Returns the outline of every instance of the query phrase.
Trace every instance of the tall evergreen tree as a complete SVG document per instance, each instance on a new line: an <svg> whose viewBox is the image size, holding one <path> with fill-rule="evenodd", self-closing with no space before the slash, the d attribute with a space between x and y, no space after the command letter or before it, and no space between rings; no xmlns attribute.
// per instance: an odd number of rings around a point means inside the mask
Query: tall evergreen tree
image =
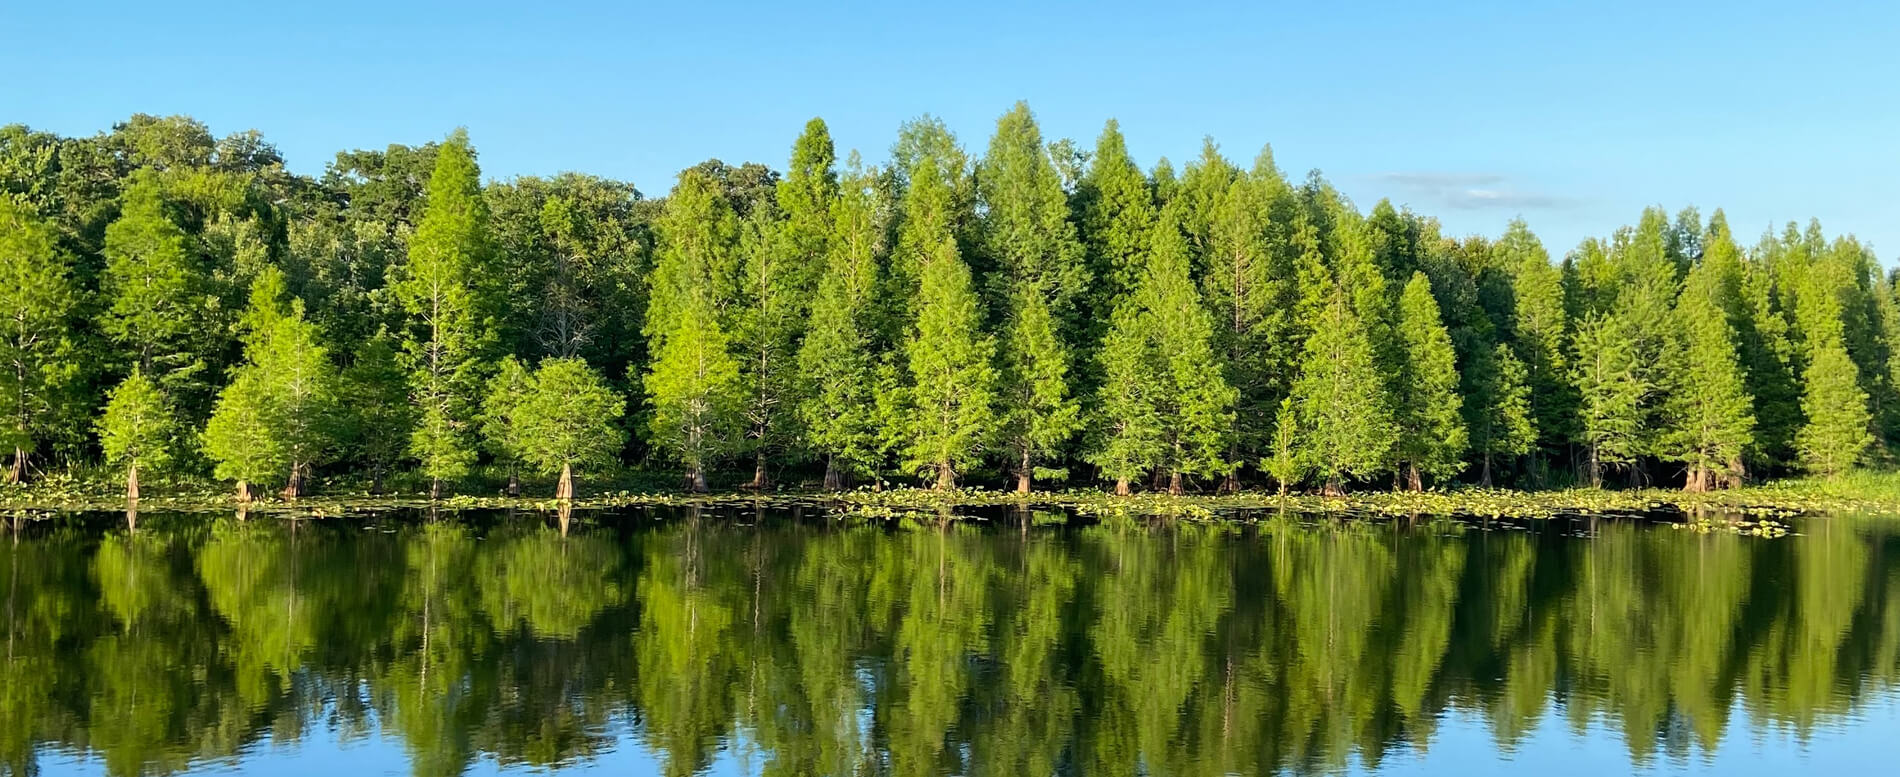
<svg viewBox="0 0 1900 777"><path fill-rule="evenodd" d="M674 300L668 318L672 329L654 347L654 361L643 380L651 415L648 427L651 441L684 466L685 488L696 493L707 491L706 469L718 458L734 451L743 440L742 410L745 397L737 363L729 351L729 343L707 294L702 291Z"/></svg>
<svg viewBox="0 0 1900 777"><path fill-rule="evenodd" d="M104 412L97 423L97 434L107 465L125 468L127 501L136 502L140 496L140 472L162 471L172 460L179 429L177 417L172 405L155 382L135 368L131 375L108 393Z"/></svg>
<svg viewBox="0 0 1900 777"><path fill-rule="evenodd" d="M459 130L439 147L428 183L426 207L409 245L409 263L393 290L410 317L403 348L412 371L411 394L418 409L418 424L411 439L410 455L420 461L423 474L430 479L432 498L440 495L443 481L463 478L476 458L472 435L486 357L494 338L491 313L481 285L491 257L487 207L481 195L479 172L465 133Z"/></svg>
<svg viewBox="0 0 1900 777"><path fill-rule="evenodd" d="M1182 494L1184 475L1203 477L1230 474L1239 463L1228 460L1237 394L1224 377L1214 345L1214 324L1194 283L1189 250L1178 214L1165 209L1155 228L1148 268L1133 301L1154 319L1150 329L1159 361L1163 389L1159 394L1165 446L1161 463L1169 475L1169 493Z"/></svg>
<svg viewBox="0 0 1900 777"><path fill-rule="evenodd" d="M483 445L495 462L505 468L508 474L506 493L512 497L520 495L520 468L523 462L522 426L518 421L519 411L534 390L531 372L515 356L509 355L500 360L488 381L480 413L480 432Z"/></svg>
<svg viewBox="0 0 1900 777"><path fill-rule="evenodd" d="M54 434L67 386L77 377L71 320L78 298L68 276L69 257L59 250L55 230L10 198L0 194L0 450L11 449L13 455L7 478L9 482L20 482L27 476L30 458L44 440Z"/></svg>
<svg viewBox="0 0 1900 777"><path fill-rule="evenodd" d="M1522 219L1513 219L1495 246L1499 261L1512 278L1515 353L1526 367L1532 405L1532 418L1537 431L1543 460L1539 471L1577 438L1577 398L1568 363L1571 324L1565 304L1561 270L1552 264L1544 247Z"/></svg>
<svg viewBox="0 0 1900 777"><path fill-rule="evenodd" d="M1116 301L1135 287L1145 266L1148 239L1152 233L1156 210L1147 178L1131 158L1116 120L1109 120L1102 131L1077 195L1080 233L1096 286L1091 305L1097 319L1105 322Z"/></svg>
<svg viewBox="0 0 1900 777"><path fill-rule="evenodd" d="M1416 271L1404 288L1399 307L1399 335L1405 351L1403 383L1407 390L1400 396L1398 420L1401 428L1398 443L1399 459L1404 463L1406 484L1413 490L1422 490L1424 475L1440 480L1460 472L1469 435L1461 411L1460 382L1452 342L1444 326L1425 273Z"/></svg>
<svg viewBox="0 0 1900 777"><path fill-rule="evenodd" d="M1097 355L1102 381L1094 396L1091 439L1084 459L1097 466L1103 477L1114 481L1116 495L1129 495L1131 481L1159 465L1166 445L1158 393L1167 387L1156 378L1158 355L1153 352L1153 320L1130 298L1115 309L1110 328Z"/></svg>
<svg viewBox="0 0 1900 777"><path fill-rule="evenodd" d="M881 284L879 254L883 249L878 218L879 196L874 187L877 171L863 171L855 154L848 165L842 192L832 205L833 229L806 335L798 353L798 372L805 387L800 393L799 416L806 440L826 461L824 488L840 489L845 475L867 471L877 463L877 430L875 407L875 355L872 350L876 336L875 295Z"/></svg>
<svg viewBox="0 0 1900 777"><path fill-rule="evenodd" d="M1027 284L1018 288L1005 333L1003 367L999 376L1001 429L1016 477L1016 491L1028 494L1036 477L1066 478L1067 472L1042 466L1081 428L1079 404L1069 391L1068 353L1058 333L1057 327L1043 294Z"/></svg>
<svg viewBox="0 0 1900 777"><path fill-rule="evenodd" d="M269 267L253 283L251 307L245 318L245 360L220 396L204 434L204 450L216 465L215 476L238 483L239 500L249 500L249 483L272 481L282 474L285 484L284 497L294 499L302 495L310 469L336 450L337 372L313 324L306 319L302 300L289 297L283 274Z"/></svg>
<svg viewBox="0 0 1900 777"><path fill-rule="evenodd" d="M371 493L381 493L386 478L406 455L417 413L408 394L408 372L402 367L395 341L385 332L379 332L358 346L352 364L341 373L341 395L348 399L341 404L347 416L343 422L347 427L348 451L352 459L368 470Z"/></svg>
<svg viewBox="0 0 1900 777"><path fill-rule="evenodd" d="M1049 158L1036 123L1026 103L1019 102L997 123L997 130L976 172L976 189L983 214L979 228L981 243L975 265L985 271L981 276L984 289L999 319L1010 320L1009 311L1025 285L1041 294L1064 334L1077 331L1079 312L1076 307L1089 287L1090 276L1060 177Z"/></svg>
<svg viewBox="0 0 1900 777"><path fill-rule="evenodd" d="M1629 466L1643 451L1643 405L1648 391L1626 321L1620 317L1592 314L1584 320L1576 335L1574 369L1581 402L1580 411L1583 441L1586 446L1585 474L1592 486L1601 487L1603 466Z"/></svg>
<svg viewBox="0 0 1900 777"><path fill-rule="evenodd" d="M1671 372L1664 407L1666 426L1662 436L1661 454L1665 459L1683 462L1687 471L1685 490L1704 491L1739 482L1743 474L1742 453L1752 444L1755 422L1737 346L1730 307L1740 301L1740 266L1734 253L1721 249L1709 252L1690 272L1679 300L1671 332L1676 341L1669 349Z"/></svg>
<svg viewBox="0 0 1900 777"><path fill-rule="evenodd" d="M937 489L953 489L961 472L979 460L992 443L996 432L997 375L992 363L995 348L992 339L982 331L979 304L969 269L957 254L954 242L945 236L934 254L924 264L917 322L904 347L908 368L907 411L899 421L905 464L913 470L933 475Z"/></svg>
<svg viewBox="0 0 1900 777"><path fill-rule="evenodd" d="M223 325L210 314L216 308L209 281L190 249L186 233L170 218L156 176L144 175L135 178L124 192L121 215L106 229L104 251L107 263L100 287L106 304L100 327L130 364L152 379L188 413L209 390L210 352L216 347L213 338Z"/></svg>
<svg viewBox="0 0 1900 777"><path fill-rule="evenodd" d="M1369 477L1385 466L1396 438L1391 401L1370 338L1342 288L1334 284L1320 316L1312 322L1312 333L1306 342L1299 375L1292 392L1298 415L1302 464L1321 479L1326 494L1341 494L1348 479Z"/></svg>
<svg viewBox="0 0 1900 777"><path fill-rule="evenodd" d="M1809 362L1804 374L1805 388L1802 398L1802 409L1807 420L1796 436L1796 448L1803 467L1811 473L1826 476L1838 475L1859 463L1875 440L1870 430L1872 415L1868 408L1866 395L1857 382L1857 370L1845 347L1837 341L1828 340L1810 346Z"/></svg>

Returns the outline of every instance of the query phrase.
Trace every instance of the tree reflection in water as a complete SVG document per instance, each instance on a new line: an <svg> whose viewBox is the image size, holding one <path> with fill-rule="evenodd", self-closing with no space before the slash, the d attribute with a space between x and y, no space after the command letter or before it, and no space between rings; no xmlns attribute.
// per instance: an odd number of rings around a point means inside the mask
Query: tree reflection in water
<svg viewBox="0 0 1900 777"><path fill-rule="evenodd" d="M725 756L760 774L1201 774L1332 771L1355 761L1375 769L1395 748L1426 747L1448 711L1483 720L1501 751L1518 749L1547 717L1621 731L1634 764L1710 751L1735 724L1807 734L1845 719L1900 675L1900 566L1886 559L1900 532L1880 519L1807 520L1800 536L1777 540L1685 532L1629 521L1542 524L1488 531L1452 522L1366 523L1276 518L1249 527L1114 520L1096 526L1026 528L1032 519L1012 514L1006 528L931 521L892 527L739 515L445 515L435 520L218 520L145 511L137 518L60 516L15 530L0 547L5 660L0 663L0 774L35 774L49 753L91 754L112 774L166 774L213 761L240 764L258 742L292 747L318 728L346 741L387 736L404 747L417 775L456 775L481 758L507 766L545 766L612 758L616 747L644 747L673 775L695 774Z"/></svg>

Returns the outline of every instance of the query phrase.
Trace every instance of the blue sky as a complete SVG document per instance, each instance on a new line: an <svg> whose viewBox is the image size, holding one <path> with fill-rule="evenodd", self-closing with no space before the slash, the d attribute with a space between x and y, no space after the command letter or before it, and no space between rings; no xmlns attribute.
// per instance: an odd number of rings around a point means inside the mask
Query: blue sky
<svg viewBox="0 0 1900 777"><path fill-rule="evenodd" d="M804 120L824 116L840 146L881 163L901 121L929 111L942 117L979 154L998 116L1017 99L1028 99L1047 135L1092 144L1105 118L1117 117L1143 166L1164 155L1182 164L1209 134L1242 164L1268 142L1291 177L1317 167L1365 209L1384 196L1441 219L1448 234L1494 234L1521 213L1556 254L1635 219L1644 205L1722 207L1748 242L1771 224L1818 216L1831 233L1856 232L1892 264L1900 243L1900 3L1607 2L1337 3L1058 3L1029 8L1010 3L654 4L404 3L35 3L14 1L0 15L0 120L68 134L92 134L135 112L192 114L220 134L256 127L278 146L296 171L316 174L338 149L425 142L467 125L490 177L577 170L630 180L650 194L664 194L677 170L708 157L782 165Z"/></svg>

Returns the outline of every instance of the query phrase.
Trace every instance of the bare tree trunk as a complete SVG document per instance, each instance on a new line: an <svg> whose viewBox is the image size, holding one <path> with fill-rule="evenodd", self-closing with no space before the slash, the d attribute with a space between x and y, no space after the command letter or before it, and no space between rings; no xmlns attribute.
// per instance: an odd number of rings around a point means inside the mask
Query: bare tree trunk
<svg viewBox="0 0 1900 777"><path fill-rule="evenodd" d="M134 504L139 500L140 493L137 463L133 463L128 469L127 473L126 490L126 497L129 504Z"/></svg>
<svg viewBox="0 0 1900 777"><path fill-rule="evenodd" d="M1334 474L1328 476L1323 487L1323 495L1330 497L1339 497L1344 495L1343 484L1338 475Z"/></svg>
<svg viewBox="0 0 1900 777"><path fill-rule="evenodd" d="M432 476L430 490L430 500L438 500L441 495L441 480Z"/></svg>
<svg viewBox="0 0 1900 777"><path fill-rule="evenodd" d="M703 469L699 467L691 467L685 472L684 485L685 489L692 493L706 493L708 489Z"/></svg>
<svg viewBox="0 0 1900 777"><path fill-rule="evenodd" d="M250 490L249 483L244 480L238 480L236 486L236 494L238 503L248 503L252 501L252 496Z"/></svg>
<svg viewBox="0 0 1900 777"><path fill-rule="evenodd" d="M285 500L296 500L304 493L304 465L300 463L292 463L285 488L280 493Z"/></svg>
<svg viewBox="0 0 1900 777"><path fill-rule="evenodd" d="M1600 489L1602 485L1602 469L1597 447L1593 444L1588 452L1586 465L1589 479L1592 487Z"/></svg>
<svg viewBox="0 0 1900 777"><path fill-rule="evenodd" d="M1416 464L1407 466L1407 485L1409 489L1414 492L1422 492L1423 488L1422 481L1422 475Z"/></svg>
<svg viewBox="0 0 1900 777"><path fill-rule="evenodd" d="M508 478L506 489L506 495L512 498L520 496L520 481L518 465L512 463L509 465Z"/></svg>
<svg viewBox="0 0 1900 777"><path fill-rule="evenodd" d="M558 480L556 498L564 502L569 502L574 499L575 491L571 464L564 463Z"/></svg>
<svg viewBox="0 0 1900 777"><path fill-rule="evenodd" d="M1169 494L1176 496L1184 494L1183 475L1178 469L1171 471L1169 481Z"/></svg>
<svg viewBox="0 0 1900 777"><path fill-rule="evenodd" d="M1724 475L1722 487L1732 489L1743 487L1747 477L1747 470L1745 461L1738 455L1731 460L1728 470Z"/></svg>
<svg viewBox="0 0 1900 777"><path fill-rule="evenodd" d="M828 454L826 458L826 466L823 484L824 489L830 491L842 490L842 481L841 474L836 465L835 454Z"/></svg>
<svg viewBox="0 0 1900 777"><path fill-rule="evenodd" d="M23 482L26 476L27 468L27 453L23 447L16 447L14 458L8 476L8 482L13 483Z"/></svg>
<svg viewBox="0 0 1900 777"><path fill-rule="evenodd" d="M764 490L768 487L767 468L766 456L762 450L755 454L755 472L752 481L745 487L753 490Z"/></svg>
<svg viewBox="0 0 1900 777"><path fill-rule="evenodd" d="M1490 454L1486 453L1482 458L1481 473L1480 483L1482 487L1488 488L1492 487L1492 462Z"/></svg>
<svg viewBox="0 0 1900 777"><path fill-rule="evenodd" d="M382 467L378 465L371 468L371 477L370 492L374 495L379 495L383 493L384 485L384 475Z"/></svg>
<svg viewBox="0 0 1900 777"><path fill-rule="evenodd" d="M1027 494L1031 492L1033 471L1031 466L1029 449L1025 447L1022 453L1020 464L1017 474L1017 481L1016 490L1018 494Z"/></svg>
<svg viewBox="0 0 1900 777"><path fill-rule="evenodd" d="M1129 479L1125 477L1121 477L1116 479L1115 491L1115 495L1120 496L1128 496L1131 492Z"/></svg>
<svg viewBox="0 0 1900 777"><path fill-rule="evenodd" d="M936 489L940 491L947 491L955 488L955 473L951 466L948 462L943 462L938 464L938 476L936 485Z"/></svg>

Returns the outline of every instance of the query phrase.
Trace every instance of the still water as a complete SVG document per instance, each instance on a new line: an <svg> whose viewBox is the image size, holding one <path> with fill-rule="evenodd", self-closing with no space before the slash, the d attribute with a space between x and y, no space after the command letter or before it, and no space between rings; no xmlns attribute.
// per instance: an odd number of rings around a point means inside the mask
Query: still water
<svg viewBox="0 0 1900 777"><path fill-rule="evenodd" d="M1491 524L1284 517L1220 526L1123 519L1098 522L996 513L983 522L862 524L778 511L673 509L577 514L570 527L546 514L478 512L294 520L145 514L131 531L120 516L60 514L0 537L0 775L341 774L1097 775L1338 774L1892 773L1900 750L1900 517L1803 519L1785 539L1695 533L1632 518Z"/></svg>

